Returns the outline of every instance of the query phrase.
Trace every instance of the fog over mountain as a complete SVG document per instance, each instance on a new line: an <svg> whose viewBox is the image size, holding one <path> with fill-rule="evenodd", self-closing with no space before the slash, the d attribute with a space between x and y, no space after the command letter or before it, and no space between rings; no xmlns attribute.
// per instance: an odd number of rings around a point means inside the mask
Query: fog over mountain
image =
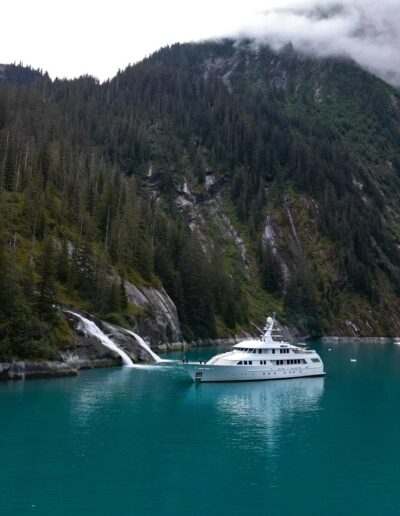
<svg viewBox="0 0 400 516"><path fill-rule="evenodd" d="M278 49L289 43L302 52L322 57L333 56L348 56L361 65L394 85L400 85L400 0L382 0L378 2L373 0L272 0L268 4L268 8L249 19L239 31L239 36L253 38L256 43L268 43Z"/></svg>
<svg viewBox="0 0 400 516"><path fill-rule="evenodd" d="M91 3L77 0L63 1L55 11L52 0L14 0L5 2L2 14L7 21L0 32L0 63L21 62L47 70L51 77L76 77L83 74L95 75L101 80L112 77L129 63L139 61L161 47L178 42L198 41L228 37L250 37L258 43L269 43L277 49L290 42L300 51L321 56L349 56L364 67L393 84L400 85L400 0L249 0L231 3L226 0L204 0L200 3L180 0L152 0L142 3L114 0L111 7L109 0L96 1L95 20Z"/></svg>

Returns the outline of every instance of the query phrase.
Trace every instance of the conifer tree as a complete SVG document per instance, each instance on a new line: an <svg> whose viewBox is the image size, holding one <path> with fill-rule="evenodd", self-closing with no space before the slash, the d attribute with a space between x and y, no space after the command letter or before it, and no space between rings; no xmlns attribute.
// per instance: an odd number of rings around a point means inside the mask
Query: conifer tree
<svg viewBox="0 0 400 516"><path fill-rule="evenodd" d="M45 239L38 267L41 276L38 287L37 309L40 315L43 319L53 322L57 315L56 306L56 283L55 278L56 274L55 267L55 256L54 245L52 236L48 235Z"/></svg>

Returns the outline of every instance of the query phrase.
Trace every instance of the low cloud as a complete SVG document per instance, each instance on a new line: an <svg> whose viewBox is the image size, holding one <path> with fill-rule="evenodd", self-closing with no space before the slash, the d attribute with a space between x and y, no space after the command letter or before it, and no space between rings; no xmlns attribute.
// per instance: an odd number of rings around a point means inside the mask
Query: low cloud
<svg viewBox="0 0 400 516"><path fill-rule="evenodd" d="M257 43L268 43L277 50L290 43L301 52L321 57L334 56L345 56L351 58L365 68L392 84L400 86L400 0L269 0L267 9L253 17L240 32L240 36L253 38Z"/></svg>

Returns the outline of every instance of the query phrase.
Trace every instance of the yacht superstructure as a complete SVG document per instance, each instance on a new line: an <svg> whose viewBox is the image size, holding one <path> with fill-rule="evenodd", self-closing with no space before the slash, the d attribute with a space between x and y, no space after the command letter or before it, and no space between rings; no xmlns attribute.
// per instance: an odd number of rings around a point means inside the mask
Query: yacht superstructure
<svg viewBox="0 0 400 516"><path fill-rule="evenodd" d="M253 339L245 340L233 346L232 350L215 356L205 363L184 362L183 366L194 381L203 382L254 381L263 380L284 379L325 375L321 359L315 351L303 346L296 346L282 340L274 340L281 337L273 335L274 329L275 317L269 317L263 334L260 339Z"/></svg>

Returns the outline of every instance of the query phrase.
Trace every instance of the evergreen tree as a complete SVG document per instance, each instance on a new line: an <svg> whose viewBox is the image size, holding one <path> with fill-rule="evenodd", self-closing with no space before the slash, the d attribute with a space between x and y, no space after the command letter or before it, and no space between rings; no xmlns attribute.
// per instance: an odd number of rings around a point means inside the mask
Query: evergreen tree
<svg viewBox="0 0 400 516"><path fill-rule="evenodd" d="M37 305L40 316L45 320L53 322L57 315L56 302L56 283L55 278L56 274L55 267L55 253L53 240L52 236L46 236L43 246L42 253L38 267L41 276L38 287L38 292Z"/></svg>
<svg viewBox="0 0 400 516"><path fill-rule="evenodd" d="M274 293L278 293L282 291L283 287L283 275L280 263L270 244L267 243L261 250L261 264L262 280L264 288L269 292Z"/></svg>

